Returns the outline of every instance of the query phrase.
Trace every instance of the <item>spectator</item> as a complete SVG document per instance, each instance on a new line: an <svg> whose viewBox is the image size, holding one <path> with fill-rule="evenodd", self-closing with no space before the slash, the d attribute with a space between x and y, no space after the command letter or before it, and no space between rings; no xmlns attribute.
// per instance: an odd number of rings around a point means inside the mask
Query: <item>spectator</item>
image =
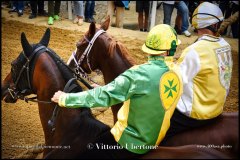
<svg viewBox="0 0 240 160"><path fill-rule="evenodd" d="M240 9L238 9L239 7L239 1L220 1L220 2L219 6L224 15L225 20L226 19L230 17L232 15ZM239 21L237 21L231 24L231 26L232 34L233 38L238 38L239 36ZM225 31L224 30L223 34L226 34L227 30L226 28Z"/></svg>
<svg viewBox="0 0 240 160"><path fill-rule="evenodd" d="M165 1L163 2L164 18L163 23L171 25L171 18L174 7L178 9L177 10L178 14L181 14L182 19L182 23L181 30L179 31L182 35L183 34L188 37L192 35L191 34L188 30L189 26L189 13L188 8L185 2L183 1Z"/></svg>
<svg viewBox="0 0 240 160"><path fill-rule="evenodd" d="M49 17L48 20L48 24L51 25L53 24L54 20L58 20L61 18L59 17L60 9L61 1L48 1L48 13Z"/></svg>
<svg viewBox="0 0 240 160"><path fill-rule="evenodd" d="M183 33L181 32L182 28L181 30L182 26L182 16L180 12L178 10L177 15L175 21L175 27L174 28L178 34L179 34ZM188 4L189 6L189 2L188 1L184 1L184 2L188 8L189 10ZM190 17L190 13L189 11L189 15Z"/></svg>
<svg viewBox="0 0 240 160"><path fill-rule="evenodd" d="M136 12L138 12L138 24L140 31L142 31L146 32L148 29L148 24L149 8L149 3L151 2L147 1L136 1ZM144 17L143 15L144 13Z"/></svg>
<svg viewBox="0 0 240 160"><path fill-rule="evenodd" d="M123 28L123 26L124 12L125 8L128 8L129 1L109 1L107 2L108 4L108 8L107 15L111 16L110 17L110 23L112 26L112 20L114 12L116 11L116 27L121 28Z"/></svg>
<svg viewBox="0 0 240 160"><path fill-rule="evenodd" d="M38 0L36 1L30 1L30 4L32 13L30 14L29 19L32 19L37 17L37 13L39 16L46 16L48 15L44 9L44 1L42 0Z"/></svg>
<svg viewBox="0 0 240 160"><path fill-rule="evenodd" d="M5 0L7 1L3 1L6 3L7 7L8 8L12 8L13 6L13 1Z"/></svg>
<svg viewBox="0 0 240 160"><path fill-rule="evenodd" d="M191 19L192 21L192 15L194 11L202 1L198 2L200 1L193 1L189 0L188 3L189 17L190 24L191 22L192 24Z"/></svg>
<svg viewBox="0 0 240 160"><path fill-rule="evenodd" d="M75 18L73 22L74 23L80 25L82 25L83 24L84 14L83 1L73 1L74 3L74 13L76 17Z"/></svg>
<svg viewBox="0 0 240 160"><path fill-rule="evenodd" d="M95 1L86 1L85 6L85 13L84 11L85 18L85 22L92 23L90 22L95 22L95 19L93 17L95 6Z"/></svg>
<svg viewBox="0 0 240 160"><path fill-rule="evenodd" d="M119 103L124 102L118 113L118 120L111 130L111 138L121 149L116 149L111 151L111 155L116 159L121 158L135 158L150 151L151 147L159 145L170 125L170 119L175 109L177 103L182 93L182 85L181 78L175 65L171 60L173 57L177 47L180 42L177 38L177 35L171 26L165 24L161 24L152 28L147 37L146 41L142 47L143 51L148 54L148 62L131 68L127 70L105 86L98 87L91 90L75 93L66 93L59 91L55 93L51 100L59 104L60 107L64 107L65 109L82 107L91 108L99 106L103 106L107 107ZM93 150L89 150L84 153L85 157L93 155L98 158L102 152L93 152ZM109 141L105 143L108 145ZM137 147L130 147L132 146L139 146Z"/></svg>
<svg viewBox="0 0 240 160"><path fill-rule="evenodd" d="M16 12L17 12L17 13L19 17L23 15L24 5L24 1L13 1L13 6L11 10L9 10L9 13Z"/></svg>
<svg viewBox="0 0 240 160"><path fill-rule="evenodd" d="M223 21L223 23L221 23L221 25L218 31L220 35L221 34L222 34L227 27L235 22L239 20L239 11L236 12L231 16Z"/></svg>

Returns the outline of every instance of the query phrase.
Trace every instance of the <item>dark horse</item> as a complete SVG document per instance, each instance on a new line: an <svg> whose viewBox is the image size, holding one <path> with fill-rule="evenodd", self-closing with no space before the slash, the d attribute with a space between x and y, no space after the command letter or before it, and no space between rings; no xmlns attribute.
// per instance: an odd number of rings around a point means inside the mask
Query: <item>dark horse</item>
<svg viewBox="0 0 240 160"><path fill-rule="evenodd" d="M91 23L89 29L85 34L83 38L77 43L77 49L74 57L73 54L69 59L69 66L72 68L77 68L81 67L86 73L90 73L96 69L98 69L102 71L104 77L105 83L109 83L111 81L120 74L133 65L132 61L129 57L126 48L120 43L113 40L108 34L104 32L108 29L109 25L109 18L107 18L106 21L101 24L100 28L96 27L94 23ZM200 128L196 128L176 135L166 141L166 143L160 145L171 146L177 146L189 144L200 144L210 147L216 148L220 150L228 153L232 155L232 156L236 156L238 151L238 115L237 111L232 113L224 113L212 123L206 126ZM117 118L117 114L118 108L111 108L116 110L113 114L115 121ZM91 45L91 47L87 46Z"/></svg>
<svg viewBox="0 0 240 160"><path fill-rule="evenodd" d="M65 85L69 84L69 80L73 83L69 85L70 88L75 85L72 90L74 92L79 92L83 90L78 84L76 80L72 79L74 75L72 71L51 49L47 48L50 37L50 30L47 29L41 41L37 44L30 45L27 40L23 32L21 36L21 42L23 50L17 58L12 63L11 71L7 76L2 83L2 95L1 99L8 103L15 103L19 97L26 100L28 94L36 94L38 103L40 117L45 137L44 158L67 158L71 159L76 158L114 158L113 152L114 153L118 152L118 150L98 149L96 145L116 145L116 142L110 132L110 127L95 119L88 108L72 109L61 108L57 106L58 110L55 121L54 130L48 126L48 122L54 112L55 104L50 101L51 98L56 91L65 89ZM147 158L224 158L228 158L228 156L214 149L199 148L194 145L187 145L189 146L175 147L161 147L146 154Z"/></svg>

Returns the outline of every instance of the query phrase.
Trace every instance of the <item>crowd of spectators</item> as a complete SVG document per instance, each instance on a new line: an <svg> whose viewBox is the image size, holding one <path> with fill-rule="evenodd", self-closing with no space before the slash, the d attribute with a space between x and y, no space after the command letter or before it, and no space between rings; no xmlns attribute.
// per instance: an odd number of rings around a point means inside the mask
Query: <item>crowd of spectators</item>
<svg viewBox="0 0 240 160"><path fill-rule="evenodd" d="M192 13L195 8L203 1L158 1L157 6L158 10L162 4L163 14L163 22L156 22L156 24L167 24L171 25L172 14L174 9L178 10L177 11L177 15L175 19L174 29L176 30L177 34L184 35L188 37L191 36L189 29L191 26ZM23 15L25 7L30 7L31 11L29 19L37 18L37 16L43 16L48 17L47 25L53 25L55 20L56 21L61 18L59 14L61 6L61 1L49 1L37 0L35 1L2 1L2 4L5 3L9 9L8 13L12 14L16 13L19 17ZM73 6L73 15L74 13L73 23L81 26L85 22L89 23L96 22L94 18L95 13L95 1L71 1ZM107 10L106 15L110 16L111 25L119 28L123 28L124 24L124 10L129 10L131 1L107 1ZM138 30L146 33L149 29L149 18L151 14L151 7L153 1L136 1L136 6L135 10L138 15ZM238 1L207 1L209 2L217 4L220 8L224 14L225 19L229 18L233 14L238 11L239 3ZM237 38L238 36L239 20L231 25L232 37ZM48 11L44 10L44 3L48 2ZM113 16L115 16L115 25L113 25ZM227 33L226 29L223 34Z"/></svg>

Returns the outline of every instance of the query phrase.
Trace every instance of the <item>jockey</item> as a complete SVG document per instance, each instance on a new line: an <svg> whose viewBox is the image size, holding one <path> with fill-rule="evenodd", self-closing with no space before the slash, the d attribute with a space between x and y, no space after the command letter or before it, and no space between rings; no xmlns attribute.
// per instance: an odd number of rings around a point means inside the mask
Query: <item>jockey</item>
<svg viewBox="0 0 240 160"><path fill-rule="evenodd" d="M119 103L124 102L118 113L118 120L110 131L115 140L122 148L121 150L113 151L114 158L132 158L142 154L144 154L158 146L164 137L170 125L170 119L174 111L178 101L182 93L182 84L180 75L178 69L179 67L172 62L175 51L180 42L175 31L171 26L165 24L161 24L152 28L147 37L145 44L143 44L142 49L144 52L148 53L148 62L143 64L134 66L121 74L111 82L104 86L100 86L87 91L76 93L65 93L61 91L56 92L52 99L54 102L58 103L60 107L73 108L86 107L91 108L99 106L103 106L108 107ZM90 150L88 154L92 154Z"/></svg>
<svg viewBox="0 0 240 160"><path fill-rule="evenodd" d="M171 120L171 126L167 133L166 139L184 130L202 126L210 123L223 112L223 108L229 91L233 65L231 51L231 46L222 38L217 35L219 35L217 31L224 18L222 13L219 7L209 2L203 2L194 10L192 21L192 25L197 29L198 38L196 42L185 49L183 51L177 62L180 66L183 84L183 93L178 103L175 111Z"/></svg>

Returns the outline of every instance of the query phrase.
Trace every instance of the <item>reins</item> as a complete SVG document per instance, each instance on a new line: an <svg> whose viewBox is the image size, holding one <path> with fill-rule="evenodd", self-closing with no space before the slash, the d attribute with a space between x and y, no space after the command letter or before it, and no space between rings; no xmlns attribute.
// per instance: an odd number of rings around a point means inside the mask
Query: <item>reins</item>
<svg viewBox="0 0 240 160"><path fill-rule="evenodd" d="M39 103L50 104L54 102L51 101L45 101L39 100L38 101L37 96L31 97L30 98L26 96L18 96L18 99L24 100L27 104L29 101Z"/></svg>
<svg viewBox="0 0 240 160"><path fill-rule="evenodd" d="M48 122L48 126L51 127L51 131L54 132L55 130L55 122L57 115L59 111L59 109L58 105L55 105L53 113L51 118ZM73 81L77 79L76 78L72 78L69 80L68 81L64 87L63 92L69 93L74 89L79 86L75 84L72 84Z"/></svg>

